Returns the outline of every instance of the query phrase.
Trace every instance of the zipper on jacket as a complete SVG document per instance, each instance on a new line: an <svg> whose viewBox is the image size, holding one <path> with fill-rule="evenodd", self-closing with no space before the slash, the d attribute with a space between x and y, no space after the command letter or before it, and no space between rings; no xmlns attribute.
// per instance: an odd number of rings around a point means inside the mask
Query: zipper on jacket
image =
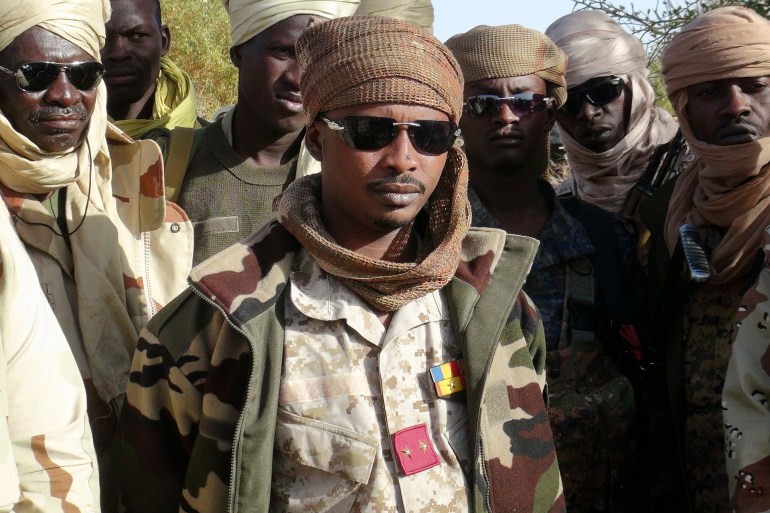
<svg viewBox="0 0 770 513"><path fill-rule="evenodd" d="M145 299L147 304L148 319L153 317L157 312L157 308L152 296L152 286L150 276L151 249L150 246L150 234L146 232L142 232L141 235L144 252L144 265L142 271L144 286Z"/></svg>
<svg viewBox="0 0 770 513"><path fill-rule="evenodd" d="M234 513L234 491L236 468L236 454L243 427L246 405L252 395L253 383L253 372L250 372L244 403L244 406L239 415L234 434L233 445L231 452L231 468L230 483L228 489L228 512ZM191 282L190 287L196 295L208 304L220 311L230 326L247 340L252 353L252 358L254 357L255 351L251 340L242 329L233 322L230 317L224 309L213 301L202 292Z"/></svg>

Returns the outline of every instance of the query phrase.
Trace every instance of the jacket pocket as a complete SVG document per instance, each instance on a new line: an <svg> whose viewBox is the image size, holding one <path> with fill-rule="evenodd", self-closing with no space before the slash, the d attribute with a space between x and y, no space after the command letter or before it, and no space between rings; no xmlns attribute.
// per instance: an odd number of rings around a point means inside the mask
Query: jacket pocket
<svg viewBox="0 0 770 513"><path fill-rule="evenodd" d="M467 478L470 474L471 462L470 458L471 448L467 430L468 418L466 415L445 432L444 436L452 450L454 455Z"/></svg>
<svg viewBox="0 0 770 513"><path fill-rule="evenodd" d="M362 484L368 483L379 446L378 440L347 429L279 410L276 428L274 461L273 466L273 501L283 502L287 512L328 512L349 511L354 503L357 491Z"/></svg>

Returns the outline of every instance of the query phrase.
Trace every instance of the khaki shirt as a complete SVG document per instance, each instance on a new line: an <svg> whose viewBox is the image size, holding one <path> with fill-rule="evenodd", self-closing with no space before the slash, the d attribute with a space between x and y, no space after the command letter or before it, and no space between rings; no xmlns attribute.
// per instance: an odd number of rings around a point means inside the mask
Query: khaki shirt
<svg viewBox="0 0 770 513"><path fill-rule="evenodd" d="M460 358L459 349L450 321L450 313L442 290L431 293L397 310L387 330L370 307L333 276L327 275L304 249L299 254L292 271L290 291L285 302L286 330L278 423L276 433L272 483L274 502L282 502L280 509L291 512L349 512L400 511L414 513L469 511L469 490L463 469L468 467L467 408L462 400L438 398L428 369ZM420 452L420 447L394 446L394 435L402 430L424 424L428 440L413 440L426 452L434 448L439 464L406 476L396 458L396 451Z"/></svg>

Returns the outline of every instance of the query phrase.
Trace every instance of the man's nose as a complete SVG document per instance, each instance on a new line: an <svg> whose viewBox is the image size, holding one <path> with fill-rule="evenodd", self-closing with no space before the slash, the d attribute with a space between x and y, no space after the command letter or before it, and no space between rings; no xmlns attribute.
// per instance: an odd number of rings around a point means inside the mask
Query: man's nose
<svg viewBox="0 0 770 513"><path fill-rule="evenodd" d="M591 119L601 112L601 107L594 105L585 98L583 98L580 104L578 111L578 119L586 120Z"/></svg>
<svg viewBox="0 0 770 513"><path fill-rule="evenodd" d="M76 104L82 99L81 92L70 81L64 70L60 70L59 74L54 82L50 84L46 91L44 98L49 104L55 104L66 107Z"/></svg>
<svg viewBox="0 0 770 513"><path fill-rule="evenodd" d="M492 122L498 125L505 126L510 124L517 123L521 120L520 116L516 114L508 103L504 101L501 105L499 110L494 114L492 118Z"/></svg>
<svg viewBox="0 0 770 513"><path fill-rule="evenodd" d="M722 111L732 118L736 118L749 115L751 110L751 104L749 96L737 85L731 85L725 93L724 101L722 104Z"/></svg>
<svg viewBox="0 0 770 513"><path fill-rule="evenodd" d="M399 126L395 128L399 131L392 142L382 150L384 153L382 159L383 165L399 174L416 170L416 160L414 156L417 152L409 136L408 127L404 126Z"/></svg>

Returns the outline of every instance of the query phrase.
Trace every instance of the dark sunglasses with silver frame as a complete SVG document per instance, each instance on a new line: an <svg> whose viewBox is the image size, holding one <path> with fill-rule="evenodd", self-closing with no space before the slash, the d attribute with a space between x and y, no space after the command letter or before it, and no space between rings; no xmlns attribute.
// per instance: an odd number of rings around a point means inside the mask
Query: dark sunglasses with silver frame
<svg viewBox="0 0 770 513"><path fill-rule="evenodd" d="M84 91L91 90L99 84L106 72L104 65L97 61L87 61L68 64L48 62L28 62L20 65L15 72L0 65L0 71L16 78L16 83L21 90L28 92L39 92L45 90L56 81L60 73L64 72L72 85L79 90Z"/></svg>
<svg viewBox="0 0 770 513"><path fill-rule="evenodd" d="M485 115L497 113L505 103L515 115L521 117L528 116L545 110L556 104L555 99L541 94L533 93L518 93L508 97L501 97L494 95L479 95L468 97L463 104L465 113L472 117L479 117Z"/></svg>
<svg viewBox="0 0 770 513"><path fill-rule="evenodd" d="M572 89L568 89L568 93L567 100L560 109L563 113L570 114L576 114L579 110L583 102L586 101L595 106L600 107L610 103L621 96L625 84L621 78L613 76L608 77L602 77L590 80L586 85L577 87Z"/></svg>
<svg viewBox="0 0 770 513"><path fill-rule="evenodd" d="M324 122L330 129L338 133L344 142L352 148L365 151L372 151L384 148L392 143L402 128L407 130L408 136L415 148L428 154L438 155L447 152L460 134L460 130L454 122L433 120L418 120L410 122L398 122L392 118L373 116L349 116L336 120L329 119L320 114L317 119Z"/></svg>

